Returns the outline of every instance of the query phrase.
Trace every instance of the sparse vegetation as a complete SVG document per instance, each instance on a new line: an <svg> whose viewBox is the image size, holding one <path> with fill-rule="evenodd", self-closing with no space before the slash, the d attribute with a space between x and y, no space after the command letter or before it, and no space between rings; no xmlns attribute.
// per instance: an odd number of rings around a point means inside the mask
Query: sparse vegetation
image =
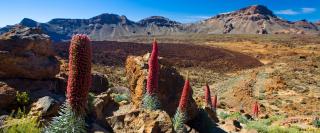
<svg viewBox="0 0 320 133"><path fill-rule="evenodd" d="M271 126L272 123L276 121L280 120L284 118L284 116L273 116L267 119L262 119L250 121L246 124L246 128L249 129L254 129L258 131L260 133L260 132L262 133L266 133L278 131L286 132L294 130L294 129L289 128L288 130L285 128L275 126Z"/></svg>
<svg viewBox="0 0 320 133"><path fill-rule="evenodd" d="M130 96L127 94L114 94L113 97L114 101L118 103L124 101L125 101L129 102L130 100Z"/></svg>
<svg viewBox="0 0 320 133"><path fill-rule="evenodd" d="M45 133L86 133L86 124L84 119L82 116L78 116L66 102L61 108L60 113L59 111L59 116L53 118L53 119L44 130Z"/></svg>
<svg viewBox="0 0 320 133"><path fill-rule="evenodd" d="M20 107L16 112L12 112L12 114L5 120L4 125L0 128L0 132L7 133L40 133L41 131L40 122L39 122L37 117L33 116L28 116L25 111L25 109L21 110Z"/></svg>
<svg viewBox="0 0 320 133"><path fill-rule="evenodd" d="M315 119L313 120L313 124L316 128L320 128L320 119L318 118L319 119Z"/></svg>
<svg viewBox="0 0 320 133"><path fill-rule="evenodd" d="M16 94L16 100L19 105L24 106L28 104L30 99L28 93L26 92L21 92L17 91Z"/></svg>

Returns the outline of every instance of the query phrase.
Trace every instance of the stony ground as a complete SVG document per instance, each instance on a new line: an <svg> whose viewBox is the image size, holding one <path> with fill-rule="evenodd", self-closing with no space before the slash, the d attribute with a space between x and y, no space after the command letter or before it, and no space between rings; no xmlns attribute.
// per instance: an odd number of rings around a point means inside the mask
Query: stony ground
<svg viewBox="0 0 320 133"><path fill-rule="evenodd" d="M243 109L250 114L252 105L257 99L262 106L263 115L268 114L269 116L276 115L283 115L288 117L277 123L284 123L293 119L301 120L299 125L306 127L310 126L310 122L313 117L320 115L320 50L320 44L319 39L314 39L308 36L299 38L295 37L284 37L280 39L276 37L262 37L257 39L257 37L237 36L235 37L223 37L222 39L210 38L195 39L189 42L200 44L207 47L227 49L233 55L239 55L232 52L241 53L257 59L263 64L262 66L256 65L252 67L242 68L235 71L217 71L217 66L203 65L194 65L204 63L210 59L210 57L199 62L195 56L193 60L189 60L191 66L186 66L179 64L175 66L182 75L186 75L189 72L195 98L201 98L204 96L203 87L205 83L209 83L213 94L218 94L219 100L222 104L226 104L225 110L236 112ZM118 86L126 86L126 81L124 69L121 65L115 66L107 66L99 64L94 66L94 70L107 74L113 85ZM180 55L179 60L193 56L187 49L183 49L188 52L185 56L183 51ZM168 43L168 40L173 42L186 43L185 38L179 38L176 40L169 39L163 42ZM170 57L170 52L159 52L165 56ZM176 48L174 44L170 44L171 49ZM166 40L162 36L159 42L161 44L161 40ZM196 56L201 55L201 52L193 55ZM130 41L145 40L140 38L140 39ZM161 45L164 47L169 45ZM223 68L223 65L218 66Z"/></svg>

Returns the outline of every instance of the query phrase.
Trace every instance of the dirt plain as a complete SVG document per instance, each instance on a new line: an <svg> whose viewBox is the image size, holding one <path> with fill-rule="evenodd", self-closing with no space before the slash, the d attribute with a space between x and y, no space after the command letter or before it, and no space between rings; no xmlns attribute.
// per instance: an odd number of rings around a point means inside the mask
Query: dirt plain
<svg viewBox="0 0 320 133"><path fill-rule="evenodd" d="M261 110L263 115L284 115L288 117L285 121L292 119L311 119L316 116L320 116L320 36L274 35L185 35L183 36L160 36L156 37L160 45L160 56L164 58L168 64L173 65L184 76L188 71L189 73L195 99L200 99L204 96L203 87L205 83L209 83L213 95L217 93L222 108L231 111L238 111L242 109L246 112L251 113L253 102L258 101L261 105ZM124 38L117 40L121 42L93 42L94 54L94 70L107 74L111 83L115 86L127 86L124 69L125 58L130 55L142 55L150 51L152 38L138 37L136 38ZM61 43L57 45L56 50L61 57L65 60L68 50L68 43Z"/></svg>

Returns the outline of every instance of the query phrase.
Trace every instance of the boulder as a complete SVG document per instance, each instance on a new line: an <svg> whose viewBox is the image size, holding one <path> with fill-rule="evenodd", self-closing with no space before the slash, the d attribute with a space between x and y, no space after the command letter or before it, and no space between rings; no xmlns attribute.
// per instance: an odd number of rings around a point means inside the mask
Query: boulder
<svg viewBox="0 0 320 133"><path fill-rule="evenodd" d="M92 126L89 127L91 127L89 131L89 133L111 133L103 127L96 123L94 123L90 125Z"/></svg>
<svg viewBox="0 0 320 133"><path fill-rule="evenodd" d="M51 46L51 42L49 36L42 33L39 29L33 28L28 28L19 26L14 29L0 36L0 78L20 78L39 79L43 79L54 78L59 71L60 65L59 61L55 58L53 50Z"/></svg>
<svg viewBox="0 0 320 133"><path fill-rule="evenodd" d="M24 79L20 78L16 78L12 79L2 79L1 82L2 82L13 88L18 91L23 92L27 92L31 101L36 101L40 98L44 97L45 96L49 96L54 98L60 101L63 100L64 96L64 93L66 89L66 84L64 83L64 79L58 78L56 78L44 80Z"/></svg>
<svg viewBox="0 0 320 133"><path fill-rule="evenodd" d="M0 128L5 124L5 120L10 116L7 115L1 115L0 118Z"/></svg>
<svg viewBox="0 0 320 133"><path fill-rule="evenodd" d="M108 88L109 84L107 78L108 77L104 74L96 72L92 72L92 87L90 91L90 92L97 93L105 92Z"/></svg>
<svg viewBox="0 0 320 133"><path fill-rule="evenodd" d="M5 83L4 82L0 82L0 110L5 108L15 102L16 96L16 89L13 88L9 86Z"/></svg>
<svg viewBox="0 0 320 133"><path fill-rule="evenodd" d="M99 93L106 92L108 89L109 83L106 75L95 71L93 71L91 75L92 77L92 85L90 91L96 94L101 94ZM55 85L59 85L57 87L58 91L66 91L67 83L68 79L68 75L67 72L62 72L57 75L56 74L57 84Z"/></svg>
<svg viewBox="0 0 320 133"><path fill-rule="evenodd" d="M178 73L176 69L165 64L168 64L161 59L159 61L160 66L159 83L159 88L156 93L161 105L161 109L165 110L170 116L174 115L178 106L184 83L183 77ZM148 64L149 54L143 56L129 56L126 61L126 75L129 82L130 89L131 95L131 99L133 103L136 107L140 107L141 105L142 98L144 94L146 85L146 81L148 72ZM192 95L190 95L188 110L188 118L191 119L195 117L198 113L197 106L195 101L192 97Z"/></svg>
<svg viewBox="0 0 320 133"><path fill-rule="evenodd" d="M154 111L142 110L137 110L121 115L106 118L107 124L109 126L113 129L113 132L118 133L130 132L141 133L172 133L173 129L171 119L169 115L166 112L158 110Z"/></svg>
<svg viewBox="0 0 320 133"><path fill-rule="evenodd" d="M29 113L30 115L35 116L43 116L41 117L49 116L53 116L57 114L58 114L59 106L60 108L61 103L60 103L56 100L48 96L46 96L37 100L36 102L32 103L30 112Z"/></svg>
<svg viewBox="0 0 320 133"><path fill-rule="evenodd" d="M236 120L229 119L225 121L225 124L220 126L221 128L227 132L239 132L242 128L243 127L239 124L241 123Z"/></svg>
<svg viewBox="0 0 320 133"><path fill-rule="evenodd" d="M102 94L95 96L95 98L93 102L93 107L92 112L94 117L95 115L96 120L102 122L100 121L105 122L105 117L108 116L112 116L114 111L118 110L119 109L119 105L113 101L109 93L102 93Z"/></svg>

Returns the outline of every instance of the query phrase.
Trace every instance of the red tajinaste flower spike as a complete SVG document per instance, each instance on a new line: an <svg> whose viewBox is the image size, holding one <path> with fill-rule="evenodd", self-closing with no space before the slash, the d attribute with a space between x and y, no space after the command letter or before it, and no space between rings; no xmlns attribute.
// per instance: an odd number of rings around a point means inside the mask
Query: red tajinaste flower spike
<svg viewBox="0 0 320 133"><path fill-rule="evenodd" d="M213 96L215 97L211 97L212 105L213 108L216 109L217 109L217 101L218 103L217 95Z"/></svg>
<svg viewBox="0 0 320 133"><path fill-rule="evenodd" d="M259 112L259 105L257 101L254 103L253 109L253 113L256 118L258 118Z"/></svg>
<svg viewBox="0 0 320 133"><path fill-rule="evenodd" d="M211 108L212 107L211 96L209 85L206 83L205 90L205 98L206 106L209 106Z"/></svg>
<svg viewBox="0 0 320 133"><path fill-rule="evenodd" d="M158 87L158 77L159 79L158 74L159 70L158 57L158 45L156 40L154 39L153 43L153 47L151 55L148 63L149 67L148 71L147 88L147 93L149 94L153 94L156 89L157 91Z"/></svg>
<svg viewBox="0 0 320 133"><path fill-rule="evenodd" d="M190 90L191 87L190 86L189 79L187 78L184 85L180 100L178 109L181 111L185 111L186 109L189 98Z"/></svg>
<svg viewBox="0 0 320 133"><path fill-rule="evenodd" d="M87 99L89 91L89 89L91 86L91 67L92 53L92 49L89 38L85 35L82 35L78 34L73 36L71 42L69 50L69 71L67 87L67 101L68 103L76 113L77 114L84 114L85 110L85 108L87 105Z"/></svg>

